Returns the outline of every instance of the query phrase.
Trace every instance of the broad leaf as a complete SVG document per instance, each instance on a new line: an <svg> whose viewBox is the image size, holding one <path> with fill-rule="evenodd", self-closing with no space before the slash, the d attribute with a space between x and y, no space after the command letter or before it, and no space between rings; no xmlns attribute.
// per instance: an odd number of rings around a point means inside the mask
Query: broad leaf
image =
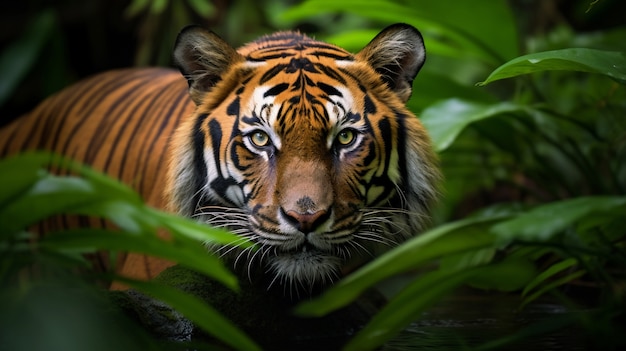
<svg viewBox="0 0 626 351"><path fill-rule="evenodd" d="M20 156L15 156L0 160L0 188L0 209L5 206L11 203L28 191L38 180L46 175L46 172L41 169L47 164L50 156L38 154L25 154Z"/></svg>
<svg viewBox="0 0 626 351"><path fill-rule="evenodd" d="M202 243L231 244L237 242L237 246L244 247L249 247L253 245L247 242L242 242L241 237L234 234L223 229L215 228L209 226L189 219L174 215L150 208L145 208L151 218L153 217L159 221L161 226L165 228L176 237L184 236Z"/></svg>
<svg viewBox="0 0 626 351"><path fill-rule="evenodd" d="M614 196L589 196L559 201L538 206L527 212L520 214L513 218L494 225L491 229L493 233L497 235L502 242L509 242L514 240L535 241L545 241L562 232L563 230L588 216L598 213L604 213L615 210L624 210L626 207L626 197ZM623 216L623 212L617 211L614 216Z"/></svg>
<svg viewBox="0 0 626 351"><path fill-rule="evenodd" d="M569 269L577 264L577 260L573 258L569 258L562 261L556 263L551 266L547 269L542 272L526 285L522 292L522 297L526 296L528 293L538 286L557 274Z"/></svg>
<svg viewBox="0 0 626 351"><path fill-rule="evenodd" d="M623 84L626 84L626 58L625 54L621 52L607 51L584 48L572 48L567 49L542 52L525 55L514 59L499 67L490 74L485 81L478 83L478 85L482 86L498 80L517 76L536 72L562 70L595 73L608 76Z"/></svg>
<svg viewBox="0 0 626 351"><path fill-rule="evenodd" d="M477 103L456 99L448 99L435 104L424 110L421 116L422 122L432 138L434 145L436 151L440 152L446 150L456 139L463 130L473 123L505 114L518 113L522 112L529 113L532 111L528 107L505 102L489 105Z"/></svg>
<svg viewBox="0 0 626 351"><path fill-rule="evenodd" d="M86 253L101 250L126 251L141 253L173 261L211 277L221 282L232 289L237 289L238 285L236 278L223 266L222 262L197 243L166 241L155 235L148 235L138 236L122 232L118 233L102 229L91 228L70 230L45 236L39 241L39 246L46 250L65 252L75 252Z"/></svg>
<svg viewBox="0 0 626 351"><path fill-rule="evenodd" d="M535 300L549 291L563 285L575 280L586 274L587 272L583 270L577 270L572 273L554 280L551 280L548 284L544 285L536 291L528 296L526 296L520 305L520 309Z"/></svg>
<svg viewBox="0 0 626 351"><path fill-rule="evenodd" d="M48 174L40 179L25 193L3 209L0 213L0 223L2 223L3 235L9 235L37 222L56 214L64 213L101 201L93 186L87 180L74 177L58 177Z"/></svg>

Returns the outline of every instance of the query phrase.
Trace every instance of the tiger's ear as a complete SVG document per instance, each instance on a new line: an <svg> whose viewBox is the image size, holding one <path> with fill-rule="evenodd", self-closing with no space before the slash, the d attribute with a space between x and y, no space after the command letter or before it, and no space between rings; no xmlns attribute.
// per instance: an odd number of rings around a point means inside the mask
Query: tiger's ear
<svg viewBox="0 0 626 351"><path fill-rule="evenodd" d="M394 24L384 29L363 49L357 54L357 58L367 61L381 76L385 83L405 102L410 98L412 90L412 83L418 72L424 64L426 56L425 49L422 36L418 30L412 26L407 24Z"/></svg>
<svg viewBox="0 0 626 351"><path fill-rule="evenodd" d="M188 82L190 95L193 101L198 105L202 102L203 96L208 92L220 81L222 76L233 63L243 60L243 57L232 47L222 39L218 35L199 26L193 25L184 28L179 34L176 41L173 54L173 59L174 63L179 69Z"/></svg>

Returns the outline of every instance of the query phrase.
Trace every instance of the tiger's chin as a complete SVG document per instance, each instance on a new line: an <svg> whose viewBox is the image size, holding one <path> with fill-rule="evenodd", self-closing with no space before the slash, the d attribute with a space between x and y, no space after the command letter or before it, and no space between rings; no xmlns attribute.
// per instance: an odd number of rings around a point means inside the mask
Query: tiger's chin
<svg viewBox="0 0 626 351"><path fill-rule="evenodd" d="M298 249L286 252L279 252L276 256L268 257L269 273L274 276L272 284L277 283L286 287L294 288L303 288L307 289L311 287L323 288L333 283L339 279L343 261L338 257L307 245Z"/></svg>

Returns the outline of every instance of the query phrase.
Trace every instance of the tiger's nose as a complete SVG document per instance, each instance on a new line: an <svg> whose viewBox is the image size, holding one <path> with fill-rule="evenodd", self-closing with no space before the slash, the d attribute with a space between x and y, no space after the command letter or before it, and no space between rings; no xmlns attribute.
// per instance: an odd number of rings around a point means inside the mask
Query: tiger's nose
<svg viewBox="0 0 626 351"><path fill-rule="evenodd" d="M282 211L285 216L285 218L301 232L306 234L313 231L326 221L330 214L327 210L320 210L316 212L312 213L306 212L307 213L302 213L292 210L285 211L281 208Z"/></svg>

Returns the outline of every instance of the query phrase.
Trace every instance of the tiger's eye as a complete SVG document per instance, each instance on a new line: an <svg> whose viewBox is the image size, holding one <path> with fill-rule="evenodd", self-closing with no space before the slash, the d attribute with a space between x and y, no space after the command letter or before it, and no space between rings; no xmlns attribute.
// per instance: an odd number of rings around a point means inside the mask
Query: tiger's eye
<svg viewBox="0 0 626 351"><path fill-rule="evenodd" d="M337 135L337 142L341 145L348 145L352 143L354 141L355 137L355 133L354 131L349 129L346 129L342 131Z"/></svg>
<svg viewBox="0 0 626 351"><path fill-rule="evenodd" d="M249 137L251 141L255 146L260 147L266 146L268 145L270 140L268 134L262 131L255 131Z"/></svg>

